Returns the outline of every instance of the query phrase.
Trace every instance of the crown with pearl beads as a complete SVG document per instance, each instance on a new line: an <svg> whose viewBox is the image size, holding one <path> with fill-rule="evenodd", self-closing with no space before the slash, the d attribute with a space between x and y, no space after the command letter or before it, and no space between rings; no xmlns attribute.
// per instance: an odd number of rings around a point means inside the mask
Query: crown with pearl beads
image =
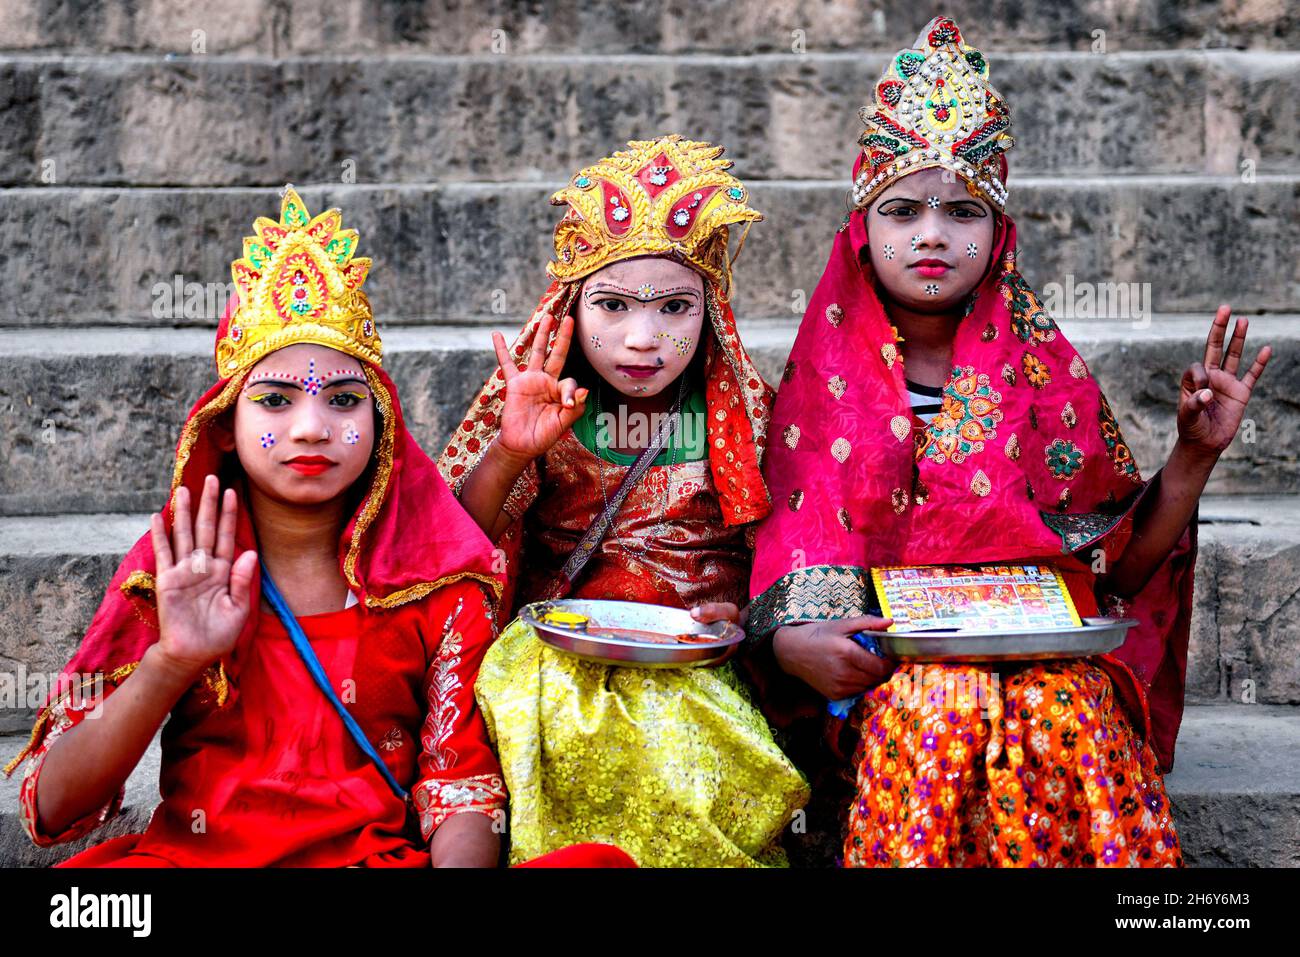
<svg viewBox="0 0 1300 957"><path fill-rule="evenodd" d="M1004 210L1007 193L1005 152L1013 146L1008 108L989 82L989 65L981 53L966 44L956 23L948 17L936 17L921 31L913 48L901 50L892 58L875 87L874 101L859 112L867 128L859 141L864 158L853 188L854 204L861 209L892 182L917 170L936 167L951 170L998 210Z"/></svg>
<svg viewBox="0 0 1300 957"><path fill-rule="evenodd" d="M715 282L724 299L730 296L732 258L728 256L729 225L762 220L762 214L747 205L748 192L740 181L727 172L733 163L719 159L725 148L672 134L653 140L631 141L625 149L577 172L568 185L551 196L551 204L570 207L554 230L555 260L546 267L552 278L564 281L580 279L616 261L642 256L675 256Z"/></svg>
<svg viewBox="0 0 1300 957"><path fill-rule="evenodd" d="M239 301L237 312L222 320L216 343L217 373L225 379L246 369L271 352L292 344L308 342L324 345L379 366L383 352L368 299L362 288L372 262L369 258L352 258L360 238L355 230L342 228L342 211L333 208L313 217L292 185L284 189L279 222L260 216L254 223L255 236L243 239L243 256L230 266Z"/></svg>

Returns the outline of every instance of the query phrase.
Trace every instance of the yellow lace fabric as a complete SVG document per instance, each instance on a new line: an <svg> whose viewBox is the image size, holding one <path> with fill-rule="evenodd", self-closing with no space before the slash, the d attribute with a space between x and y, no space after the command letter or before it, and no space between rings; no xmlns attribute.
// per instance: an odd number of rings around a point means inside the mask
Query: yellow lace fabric
<svg viewBox="0 0 1300 957"><path fill-rule="evenodd" d="M810 797L807 782L774 742L769 727L729 667L661 670L613 667L588 662L544 646L531 627L515 619L485 655L475 692L503 767L510 799L510 862L514 864L575 843L597 841L618 845L644 867L786 866L787 860L779 842L781 832Z"/></svg>

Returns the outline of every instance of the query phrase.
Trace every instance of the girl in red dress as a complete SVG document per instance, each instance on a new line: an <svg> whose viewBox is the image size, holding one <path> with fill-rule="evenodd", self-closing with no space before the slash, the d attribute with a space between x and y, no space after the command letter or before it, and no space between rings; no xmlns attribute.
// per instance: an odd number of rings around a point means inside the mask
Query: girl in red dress
<svg viewBox="0 0 1300 957"><path fill-rule="evenodd" d="M287 188L278 222L260 217L232 271L238 294L218 326L215 351L219 380L193 407L179 439L169 504L123 560L81 646L36 723L30 742L5 771L27 758L20 803L28 835L42 847L82 837L120 811L125 782L164 720L159 804L145 832L117 838L67 860L70 866L495 866L507 794L472 691L480 660L494 637L493 616L502 588L490 547L406 429L394 385L381 367L382 348L363 286L371 261L353 258L358 238L334 209L311 218L297 193ZM615 848L570 849L546 863L618 863L625 859Z"/></svg>

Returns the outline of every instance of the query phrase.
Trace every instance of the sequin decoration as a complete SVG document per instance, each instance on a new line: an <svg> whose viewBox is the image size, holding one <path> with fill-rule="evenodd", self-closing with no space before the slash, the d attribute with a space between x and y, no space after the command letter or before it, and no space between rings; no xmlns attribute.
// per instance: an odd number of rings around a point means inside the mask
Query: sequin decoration
<svg viewBox="0 0 1300 957"><path fill-rule="evenodd" d="M802 489L797 489L792 492L788 498L788 507L793 512L799 511L804 499L804 493Z"/></svg>
<svg viewBox="0 0 1300 957"><path fill-rule="evenodd" d="M828 391L838 400L842 397L846 389L846 382L841 376L837 375L831 378L827 383Z"/></svg>
<svg viewBox="0 0 1300 957"><path fill-rule="evenodd" d="M1122 438L1117 421L1104 395L1100 396L1099 417L1100 431L1107 448L1109 456L1117 474L1124 476L1136 483L1141 483L1140 472L1129 448Z"/></svg>
<svg viewBox="0 0 1300 957"><path fill-rule="evenodd" d="M1072 442L1059 438L1052 441L1045 449L1045 461L1048 469L1054 478L1064 481L1072 478L1076 473L1082 469L1084 462L1084 452Z"/></svg>
<svg viewBox="0 0 1300 957"><path fill-rule="evenodd" d="M909 501L909 493L905 490L901 488L894 488L891 493L891 502L894 513L901 515L907 508Z"/></svg>
<svg viewBox="0 0 1300 957"><path fill-rule="evenodd" d="M1081 380L1088 378L1089 373L1086 363L1077 353L1071 360L1069 367L1069 372L1072 377L1076 379Z"/></svg>
<svg viewBox="0 0 1300 957"><path fill-rule="evenodd" d="M794 424L789 424L783 430L783 440L788 449L795 450L801 434L800 428Z"/></svg>
<svg viewBox="0 0 1300 957"><path fill-rule="evenodd" d="M832 443L830 451L832 456L839 462L842 463L848 458L851 452L851 444L843 437L839 437Z"/></svg>
<svg viewBox="0 0 1300 957"><path fill-rule="evenodd" d="M900 442L906 441L911 432L911 424L907 417L900 415L896 415L891 418L890 423L890 429L895 438Z"/></svg>
<svg viewBox="0 0 1300 957"><path fill-rule="evenodd" d="M1043 308L1038 296L1018 272L1013 271L1004 275L999 285L1004 301L1011 313L1011 327L1013 332L1022 343L1035 345L1056 340L1057 325Z"/></svg>
<svg viewBox="0 0 1300 957"><path fill-rule="evenodd" d="M918 458L923 456L939 464L949 461L960 465L968 456L981 452L986 441L996 438L996 426L1004 419L1000 406L1002 395L993 389L988 376L969 367L954 369L951 378L944 388L941 407L927 426L922 444L917 451Z"/></svg>
<svg viewBox="0 0 1300 957"><path fill-rule="evenodd" d="M1064 405L1060 414L1061 420L1066 427L1071 429L1075 427L1077 423L1077 416L1071 403L1067 401Z"/></svg>
<svg viewBox="0 0 1300 957"><path fill-rule="evenodd" d="M981 470L977 470L971 479L970 488L973 493L980 497L984 497L988 495L991 490L991 483L987 475Z"/></svg>
<svg viewBox="0 0 1300 957"><path fill-rule="evenodd" d="M832 303L825 309L825 317L832 326L838 328L842 321L844 316L844 311L838 304Z"/></svg>
<svg viewBox="0 0 1300 957"><path fill-rule="evenodd" d="M1041 360L1029 352L1025 352L1022 356L1022 369L1029 384L1036 389L1041 390L1051 383L1052 377L1049 367Z"/></svg>
<svg viewBox="0 0 1300 957"><path fill-rule="evenodd" d="M853 527L850 514L846 508L841 507L837 513L837 519L846 532L852 532Z"/></svg>
<svg viewBox="0 0 1300 957"><path fill-rule="evenodd" d="M1005 454L1008 459L1012 461L1016 461L1020 458L1021 451L1018 439L1015 433L1011 433L1008 438L1004 448Z"/></svg>

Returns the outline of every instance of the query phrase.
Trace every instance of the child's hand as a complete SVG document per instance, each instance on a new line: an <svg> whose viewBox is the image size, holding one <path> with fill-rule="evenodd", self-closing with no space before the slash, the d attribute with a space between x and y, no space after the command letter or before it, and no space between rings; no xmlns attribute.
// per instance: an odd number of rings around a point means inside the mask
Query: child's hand
<svg viewBox="0 0 1300 957"><path fill-rule="evenodd" d="M156 512L151 518L151 535L156 564L155 589L161 635L158 647L169 663L196 676L234 646L250 610L251 581L257 566L257 552L247 550L233 563L238 500L232 488L226 490L219 517L217 499L220 485L215 475L207 475L196 520L191 524L189 490L183 486L176 491L172 540L169 544L162 515Z"/></svg>
<svg viewBox="0 0 1300 957"><path fill-rule="evenodd" d="M894 669L894 662L870 653L849 637L860 630L883 631L892 623L892 619L869 616L862 616L848 619L783 626L773 635L773 649L778 665L787 673L799 678L828 699L834 701L855 696L889 678Z"/></svg>
<svg viewBox="0 0 1300 957"><path fill-rule="evenodd" d="M1249 321L1238 317L1225 357L1224 341L1231 309L1221 304L1213 321L1206 345L1204 360L1189 367L1182 377L1177 419L1179 442L1190 452L1213 461L1229 446L1236 434L1254 387L1271 356L1271 346L1264 346L1242 379L1236 378Z"/></svg>
<svg viewBox="0 0 1300 957"><path fill-rule="evenodd" d="M509 356L504 338L499 333L493 332L494 348L507 384L497 444L503 454L520 461L531 461L551 448L582 414L588 391L571 378L560 381L556 379L564 366L572 336L574 319L567 316L563 319L549 358L545 351L553 321L548 315L538 329L526 369L521 372Z"/></svg>

